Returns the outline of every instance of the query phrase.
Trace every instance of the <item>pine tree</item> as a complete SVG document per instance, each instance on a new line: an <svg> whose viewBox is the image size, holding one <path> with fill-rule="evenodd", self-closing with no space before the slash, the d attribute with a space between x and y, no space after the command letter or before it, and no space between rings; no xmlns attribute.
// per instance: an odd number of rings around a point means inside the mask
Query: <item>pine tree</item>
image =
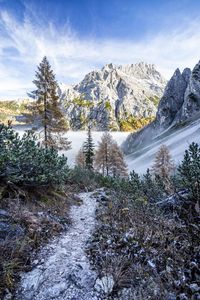
<svg viewBox="0 0 200 300"><path fill-rule="evenodd" d="M155 157L154 163L152 167L154 174L159 175L160 178L162 179L165 186L166 190L170 191L171 190L171 186L170 177L175 167L170 153L168 148L164 145L161 145L161 146Z"/></svg>
<svg viewBox="0 0 200 300"><path fill-rule="evenodd" d="M37 88L31 95L36 101L36 102L33 108L35 115L39 115L41 119L42 124L44 133L44 137L43 144L47 147L53 147L59 149L63 149L68 150L70 147L70 143L63 135L67 130L67 123L65 119L64 114L61 109L59 103L59 98L57 92L58 85L54 74L48 61L46 57L44 57L41 63L40 63L36 72L36 78L33 82Z"/></svg>
<svg viewBox="0 0 200 300"><path fill-rule="evenodd" d="M189 147L189 149L185 151L184 159L178 169L178 172L181 178L181 182L183 187L187 188L191 193L195 200L196 199L199 203L200 199L200 148L197 143L192 143Z"/></svg>
<svg viewBox="0 0 200 300"><path fill-rule="evenodd" d="M83 152L85 156L85 165L88 170L93 170L94 153L94 145L91 132L91 127L89 124L88 128L87 139L83 146Z"/></svg>
<svg viewBox="0 0 200 300"><path fill-rule="evenodd" d="M139 175L133 170L134 171L130 172L130 176L129 181L131 188L131 190L134 191L132 192L136 194L140 192L141 190L141 180Z"/></svg>
<svg viewBox="0 0 200 300"><path fill-rule="evenodd" d="M84 168L86 164L85 159L85 157L84 150L83 145L79 150L76 156L75 161L76 166L83 168Z"/></svg>

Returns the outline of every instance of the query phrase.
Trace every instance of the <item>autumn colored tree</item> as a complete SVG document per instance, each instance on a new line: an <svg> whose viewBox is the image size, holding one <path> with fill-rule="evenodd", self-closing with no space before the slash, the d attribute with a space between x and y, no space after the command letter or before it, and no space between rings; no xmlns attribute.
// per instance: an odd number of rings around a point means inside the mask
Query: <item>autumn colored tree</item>
<svg viewBox="0 0 200 300"><path fill-rule="evenodd" d="M123 177L128 175L127 174L127 168L125 163L124 160L123 154L121 150L117 144L113 139L111 135L107 132L105 132L102 136L101 141L99 142L97 150L95 154L95 162L94 164L96 169L102 173L102 174L107 176L110 175L114 177L119 176Z"/></svg>
<svg viewBox="0 0 200 300"><path fill-rule="evenodd" d="M60 107L59 98L57 91L58 85L54 74L50 64L46 56L45 56L40 64L39 63L38 69L36 72L36 78L33 82L36 86L37 89L31 93L32 98L36 100L33 108L33 112L35 115L39 115L42 123L44 135L43 142L46 148L49 147L68 150L70 147L70 143L67 138L62 135L67 131L68 127L63 111Z"/></svg>
<svg viewBox="0 0 200 300"><path fill-rule="evenodd" d="M127 177L128 175L127 166L124 159L124 156L120 148L116 142L113 142L112 146L111 144L111 164L110 169L113 177Z"/></svg>
<svg viewBox="0 0 200 300"><path fill-rule="evenodd" d="M99 172L100 170L102 174L108 176L109 174L110 167L111 149L111 144L113 143L112 136L107 132L106 132L102 135L101 140L98 144L98 148L95 154L95 160L94 165L95 163L95 167Z"/></svg>
<svg viewBox="0 0 200 300"><path fill-rule="evenodd" d="M83 145L79 150L75 158L75 162L76 166L84 168L86 166L85 157Z"/></svg>
<svg viewBox="0 0 200 300"><path fill-rule="evenodd" d="M154 163L152 167L152 169L153 173L160 177L162 179L166 189L169 191L171 188L170 176L175 168L174 163L171 156L170 152L166 145L161 145L155 157Z"/></svg>

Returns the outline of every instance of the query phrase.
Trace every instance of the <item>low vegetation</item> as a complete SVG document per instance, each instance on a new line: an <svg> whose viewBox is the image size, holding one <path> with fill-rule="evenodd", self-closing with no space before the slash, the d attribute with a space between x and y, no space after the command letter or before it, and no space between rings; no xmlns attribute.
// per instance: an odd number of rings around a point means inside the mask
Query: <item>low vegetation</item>
<svg viewBox="0 0 200 300"><path fill-rule="evenodd" d="M101 276L105 276L114 280L114 285L108 299L115 297L121 299L199 299L199 253L200 249L199 242L200 231L199 220L199 193L200 147L196 144L192 144L186 152L183 160L175 174L171 156L166 146L162 146L157 155L153 168L141 177L133 171L128 179L119 177L115 178L87 171L83 176L84 169L75 171L74 176L79 184L92 187L101 186L106 187L106 197L102 197L97 212L97 223L96 230L87 245L87 252L92 262Z"/></svg>
<svg viewBox="0 0 200 300"><path fill-rule="evenodd" d="M111 278L114 283L106 299L141 300L146 299L158 300L162 299L171 300L198 300L200 296L200 242L199 238L200 234L200 148L198 144L192 143L186 151L182 162L176 169L167 146L162 145L157 154L152 169L147 170L146 174L141 176L133 171L128 175L127 169L122 152L109 133L105 133L96 149L93 142L91 129L88 125L88 137L77 155L75 168L71 169L67 166L67 158L63 155L59 155L58 149L65 147L69 148L69 140L52 139L52 133L54 137L67 129L62 121L63 115L59 109L55 78L45 57L37 70L38 79L46 67L50 77L45 79L51 82L51 93L44 92L39 81L35 82L37 87L35 94L38 98L38 107L42 122L44 133L43 142L39 143L36 135L32 131L28 131L21 137L10 127L0 123L0 253L0 298L11 299L19 274L23 270L29 270L33 264L33 253L51 237L66 229L70 222L68 214L70 205L75 203L80 204L74 195L81 190L93 190L98 187L104 187L105 195L98 199L99 205L96 214L97 218L96 229L87 244L87 255L100 276ZM136 120L131 115L127 121L129 125L139 126ZM51 124L49 116L54 117Z"/></svg>
<svg viewBox="0 0 200 300"><path fill-rule="evenodd" d="M147 125L153 121L154 119L154 117L140 118L135 117L131 115L124 119L125 120L120 120L120 130L123 131L136 131Z"/></svg>
<svg viewBox="0 0 200 300"><path fill-rule="evenodd" d="M67 224L69 224L68 212L72 197L73 186L68 186L69 170L66 157L59 155L56 149L42 147L37 140L36 136L31 132L27 132L21 138L11 127L0 124L0 141L1 145L0 154L0 176L1 180L0 187L0 249L1 253L0 264L0 298L4 294L6 289L12 291L18 278L19 271L29 268L31 252L54 235L65 229Z"/></svg>
<svg viewBox="0 0 200 300"><path fill-rule="evenodd" d="M28 122L28 120L31 115L31 113L29 109L30 102L29 100L17 101L18 100L14 101L0 101L0 121L7 125L8 121L12 121L12 124L18 124L23 123L26 119ZM21 123L20 120L20 116L23 117L23 121Z"/></svg>

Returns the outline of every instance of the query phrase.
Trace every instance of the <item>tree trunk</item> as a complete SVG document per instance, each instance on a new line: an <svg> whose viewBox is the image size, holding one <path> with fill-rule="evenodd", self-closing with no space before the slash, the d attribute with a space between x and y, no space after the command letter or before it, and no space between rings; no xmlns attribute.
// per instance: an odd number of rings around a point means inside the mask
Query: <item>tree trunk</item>
<svg viewBox="0 0 200 300"><path fill-rule="evenodd" d="M47 134L47 96L45 92L44 99L44 137L45 147L47 150L47 143L48 139Z"/></svg>

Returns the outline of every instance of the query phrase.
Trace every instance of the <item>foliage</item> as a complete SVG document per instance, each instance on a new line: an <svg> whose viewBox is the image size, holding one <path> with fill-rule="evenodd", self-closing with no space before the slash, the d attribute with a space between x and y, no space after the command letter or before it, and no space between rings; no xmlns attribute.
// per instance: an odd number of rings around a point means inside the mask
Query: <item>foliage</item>
<svg viewBox="0 0 200 300"><path fill-rule="evenodd" d="M88 253L92 262L100 274L108 274L113 277L114 285L111 294L107 299L176 299L183 293L191 300L191 295L190 284L195 282L198 283L199 265L199 227L194 227L192 232L185 226L171 216L171 219L163 215L162 211L153 206L146 203L145 197L139 197L133 202L131 195L125 194L121 192L109 189L105 191L104 201L100 202L97 212L97 224L96 229L87 248ZM121 293L126 289L126 297L124 298Z"/></svg>
<svg viewBox="0 0 200 300"><path fill-rule="evenodd" d="M59 97L57 93L58 85L54 74L48 61L45 56L42 61L38 67L38 71L36 71L36 78L33 82L36 86L37 89L33 92L32 91L32 96L36 101L32 108L36 115L39 114L41 118L44 132L44 142L45 147L51 147L68 150L70 147L70 143L67 138L63 137L63 133L67 131L68 127L68 123L64 116L64 114L59 104Z"/></svg>
<svg viewBox="0 0 200 300"><path fill-rule="evenodd" d="M96 170L101 172L103 175L117 177L122 177L127 176L127 167L124 160L123 154L119 146L114 141L110 133L106 132L102 135L101 141L99 142L97 150L96 150L94 163Z"/></svg>
<svg viewBox="0 0 200 300"><path fill-rule="evenodd" d="M85 155L85 165L88 170L92 170L93 168L94 154L95 156L94 151L94 145L91 132L91 128L92 127L88 126L88 134L87 139L84 144L83 146L83 150Z"/></svg>
<svg viewBox="0 0 200 300"><path fill-rule="evenodd" d="M172 187L171 186L170 177L175 168L174 165L171 155L167 146L163 145L161 145L155 157L154 163L152 167L153 172L161 177L165 186L165 188L169 190L170 191Z"/></svg>
<svg viewBox="0 0 200 300"><path fill-rule="evenodd" d="M155 95L149 98L150 100L151 101L152 101L155 106L158 106L160 99L157 95Z"/></svg>
<svg viewBox="0 0 200 300"><path fill-rule="evenodd" d="M108 99L105 103L105 109L109 111L111 111L112 107L109 100Z"/></svg>
<svg viewBox="0 0 200 300"><path fill-rule="evenodd" d="M178 173L180 177L180 183L182 187L187 188L190 192L194 200L200 202L200 148L198 144L196 143L192 143L189 147L189 149L185 151L184 159L178 169Z"/></svg>
<svg viewBox="0 0 200 300"><path fill-rule="evenodd" d="M153 121L154 119L154 117L140 118L138 118L132 115L130 115L125 118L127 119L124 119L120 120L120 130L125 131L136 131L147 125Z"/></svg>
<svg viewBox="0 0 200 300"><path fill-rule="evenodd" d="M16 118L16 116L22 115L26 115L28 117L30 114L28 107L31 103L31 102L27 100L20 101L16 101L12 100L14 101L1 101L0 104L0 119L5 125L10 120L11 122L15 124L17 123Z"/></svg>
<svg viewBox="0 0 200 300"><path fill-rule="evenodd" d="M94 105L92 101L87 100L81 97L80 98L76 97L78 98L74 98L72 102L74 104L78 106L83 107L89 108L93 106Z"/></svg>
<svg viewBox="0 0 200 300"><path fill-rule="evenodd" d="M75 158L75 165L79 167L84 168L86 164L85 160L84 147L83 145L79 150Z"/></svg>
<svg viewBox="0 0 200 300"><path fill-rule="evenodd" d="M26 133L20 138L19 134L15 132L12 128L0 124L0 142L1 146L0 151L0 179L7 183L9 182L24 185L44 185L61 184L65 182L68 175L67 158L63 156L59 156L58 151L53 148L49 148L43 149L37 141L36 137L30 130Z"/></svg>

